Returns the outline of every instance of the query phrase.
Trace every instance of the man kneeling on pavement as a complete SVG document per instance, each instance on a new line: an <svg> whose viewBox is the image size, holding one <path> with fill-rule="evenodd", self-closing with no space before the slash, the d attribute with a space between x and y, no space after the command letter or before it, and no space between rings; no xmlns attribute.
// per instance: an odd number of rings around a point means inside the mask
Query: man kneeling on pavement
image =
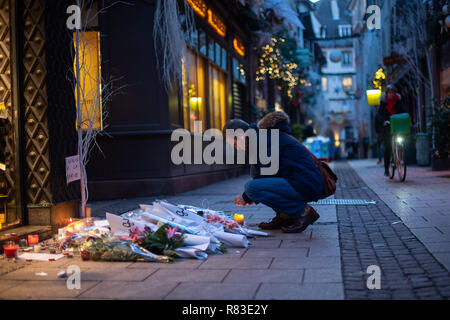
<svg viewBox="0 0 450 320"><path fill-rule="evenodd" d="M275 210L276 216L269 222L259 224L260 229L271 230L280 229L286 233L301 233L321 216L307 203L317 201L322 194L324 186L323 177L313 158L307 149L291 135L290 122L288 115L283 112L270 112L256 125L251 125L241 120L232 120L227 123L223 130L225 134L227 129L237 130L241 128L244 132L250 129L255 129L259 135L259 129L267 129L268 142L267 149L271 151L271 144L276 142L271 141L271 130L279 130L279 170L275 175L267 176L261 174L261 163L251 165L251 174L253 179L245 185L245 192L234 199L234 203L238 206L246 206L261 203ZM248 152L248 141L239 144L238 139L246 139L243 135L237 135L233 141L226 141L236 148L244 148Z"/></svg>

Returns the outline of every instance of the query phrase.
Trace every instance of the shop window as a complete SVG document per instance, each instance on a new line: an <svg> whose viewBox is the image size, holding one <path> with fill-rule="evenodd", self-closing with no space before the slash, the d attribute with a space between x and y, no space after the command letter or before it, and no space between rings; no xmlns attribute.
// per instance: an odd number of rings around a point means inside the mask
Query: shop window
<svg viewBox="0 0 450 320"><path fill-rule="evenodd" d="M199 52L206 56L207 54L207 40L206 33L202 31L199 31Z"/></svg>
<svg viewBox="0 0 450 320"><path fill-rule="evenodd" d="M221 66L223 70L227 70L227 53L225 49L223 48L221 49L222 53L222 57Z"/></svg>
<svg viewBox="0 0 450 320"><path fill-rule="evenodd" d="M205 60L190 50L189 50L186 58L182 65L183 71L183 77L182 81L183 91L183 102L184 124L185 129L192 131L194 130L194 121L202 121L205 123L206 118L205 115ZM204 124L203 128L205 128Z"/></svg>
<svg viewBox="0 0 450 320"><path fill-rule="evenodd" d="M222 49L221 47L218 43L215 43L215 58L214 62L219 66L221 66L221 61L222 63L221 56Z"/></svg>
<svg viewBox="0 0 450 320"><path fill-rule="evenodd" d="M210 121L211 127L221 130L225 124L227 120L227 78L224 72L217 67L210 64L209 77L209 88L210 116Z"/></svg>
<svg viewBox="0 0 450 320"><path fill-rule="evenodd" d="M75 95L76 102L80 101L81 107L81 129L86 130L91 127L95 130L103 130L102 111L101 64L100 41L100 33L95 31L79 32L80 39L79 44L78 64L79 68L79 76L77 73L77 58L74 59L74 71L75 77L79 79L80 84L80 88L76 88ZM75 52L77 50L76 37L76 33L74 33L74 40ZM78 128L78 118L76 125ZM76 52L74 57L78 56Z"/></svg>
<svg viewBox="0 0 450 320"><path fill-rule="evenodd" d="M235 58L233 58L233 75L234 79L239 81L243 83L244 85L246 82L246 73L243 65L239 63L239 61Z"/></svg>
<svg viewBox="0 0 450 320"><path fill-rule="evenodd" d="M208 56L211 61L215 61L215 42L212 40L209 41L208 50Z"/></svg>

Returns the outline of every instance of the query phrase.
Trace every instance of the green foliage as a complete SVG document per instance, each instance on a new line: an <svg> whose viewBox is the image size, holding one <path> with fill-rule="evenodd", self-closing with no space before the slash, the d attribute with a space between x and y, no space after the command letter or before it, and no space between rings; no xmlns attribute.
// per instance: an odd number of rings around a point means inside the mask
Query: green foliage
<svg viewBox="0 0 450 320"><path fill-rule="evenodd" d="M85 242L82 246L82 258L86 260L101 261L134 261L140 257L132 250L127 242L104 242L103 239L98 238L94 238Z"/></svg>
<svg viewBox="0 0 450 320"><path fill-rule="evenodd" d="M292 124L291 127L293 136L296 137L301 143L303 140L303 134L305 127L304 125L298 124Z"/></svg>
<svg viewBox="0 0 450 320"><path fill-rule="evenodd" d="M179 256L179 254L173 250L183 246L184 246L184 240L182 235L174 235L170 238L168 234L171 228L169 225L165 224L153 233L149 232L146 233L145 237L140 245L144 248L148 250L157 254L162 254L170 257Z"/></svg>
<svg viewBox="0 0 450 320"><path fill-rule="evenodd" d="M450 138L450 99L448 96L443 102L439 108L437 114L433 120L433 124L435 131L436 146L437 152L436 156L440 158L446 158L449 152Z"/></svg>

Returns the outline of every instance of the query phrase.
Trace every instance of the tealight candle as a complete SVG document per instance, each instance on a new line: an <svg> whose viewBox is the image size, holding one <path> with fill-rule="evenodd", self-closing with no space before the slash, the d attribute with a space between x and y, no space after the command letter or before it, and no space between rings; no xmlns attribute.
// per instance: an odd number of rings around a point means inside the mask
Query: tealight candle
<svg viewBox="0 0 450 320"><path fill-rule="evenodd" d="M3 246L4 253L6 258L12 259L13 258L17 258L18 254L18 247L16 244L12 243L9 243Z"/></svg>
<svg viewBox="0 0 450 320"><path fill-rule="evenodd" d="M234 221L242 225L244 225L245 217L243 214L236 214L238 213L234 214Z"/></svg>
<svg viewBox="0 0 450 320"><path fill-rule="evenodd" d="M35 245L39 243L39 235L28 235L28 244L31 245Z"/></svg>

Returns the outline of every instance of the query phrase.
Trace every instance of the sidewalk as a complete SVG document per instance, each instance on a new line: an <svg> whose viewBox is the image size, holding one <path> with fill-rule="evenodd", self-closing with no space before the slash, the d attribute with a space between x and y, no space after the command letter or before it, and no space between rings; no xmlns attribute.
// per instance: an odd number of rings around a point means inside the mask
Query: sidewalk
<svg viewBox="0 0 450 320"><path fill-rule="evenodd" d="M0 276L0 298L7 299L197 299L243 300L262 299L344 299L344 294L340 264L340 255L336 215L336 206L321 206L317 208L321 215L321 219L302 234L284 234L279 231L272 232L273 237L253 239L248 249L229 248L227 255L211 255L207 261L181 259L170 265L155 263L116 263L84 262L78 259L63 259L59 261L48 263L33 262L19 270ZM206 207L231 213L238 212L244 213L249 227L256 227L259 222L271 219L274 215L271 209L261 205L244 208L234 207L233 198L242 191L245 183L250 179L247 175L166 199L172 202ZM148 198L94 203L91 208L94 215L104 215L106 211L119 213L134 209L141 203L151 203L155 198ZM57 279L56 274L70 265L77 265L82 269L82 290L67 290L65 281ZM48 276L36 276L40 272L46 272Z"/></svg>

